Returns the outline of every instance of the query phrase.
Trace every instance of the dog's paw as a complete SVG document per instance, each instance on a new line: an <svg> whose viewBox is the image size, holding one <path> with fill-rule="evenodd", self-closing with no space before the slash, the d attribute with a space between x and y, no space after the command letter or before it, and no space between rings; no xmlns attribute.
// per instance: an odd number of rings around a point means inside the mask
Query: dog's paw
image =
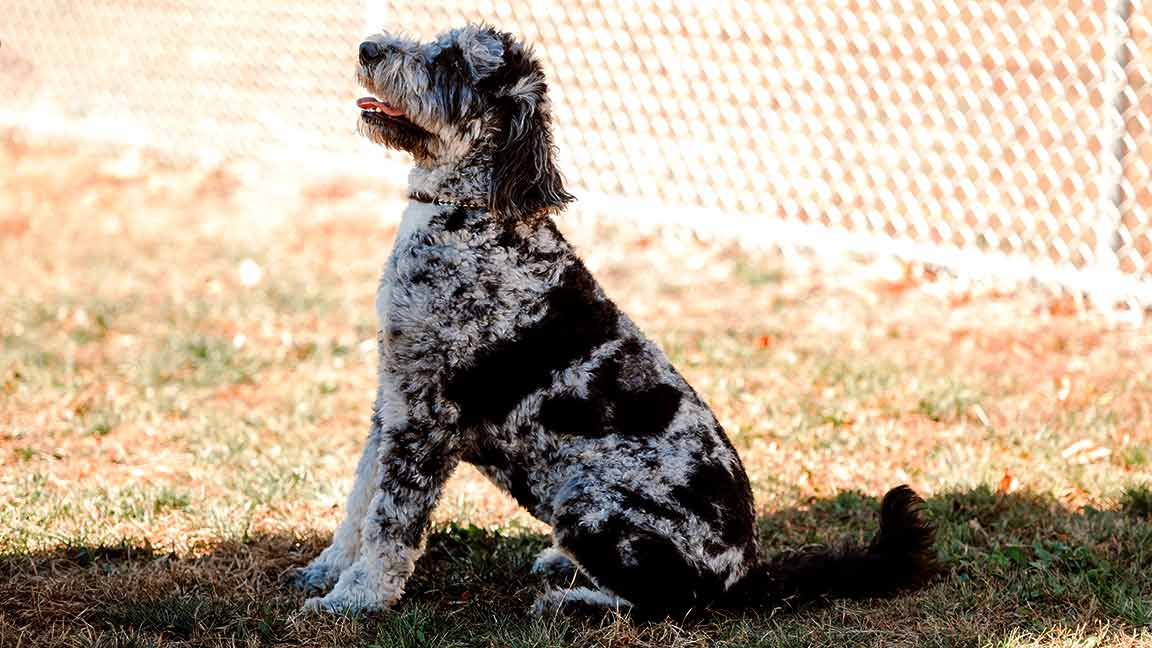
<svg viewBox="0 0 1152 648"><path fill-rule="evenodd" d="M575 564L566 556L554 547L550 547L540 552L537 556L531 568L531 573L538 574L551 578L558 577L572 577L576 569Z"/></svg>
<svg viewBox="0 0 1152 648"><path fill-rule="evenodd" d="M340 574L340 570L331 564L315 561L305 567L296 569L291 578L292 585L298 590L307 594L327 591L335 584Z"/></svg>
<svg viewBox="0 0 1152 648"><path fill-rule="evenodd" d="M338 593L333 592L323 597L315 597L307 599L304 604L304 610L312 612L347 615L364 614L383 611L389 606L386 598L366 590L356 589Z"/></svg>
<svg viewBox="0 0 1152 648"><path fill-rule="evenodd" d="M608 614L622 614L628 612L632 606L630 602L610 593L585 587L553 589L540 596L531 608L532 614L541 615L552 613L562 613L568 615L593 617Z"/></svg>

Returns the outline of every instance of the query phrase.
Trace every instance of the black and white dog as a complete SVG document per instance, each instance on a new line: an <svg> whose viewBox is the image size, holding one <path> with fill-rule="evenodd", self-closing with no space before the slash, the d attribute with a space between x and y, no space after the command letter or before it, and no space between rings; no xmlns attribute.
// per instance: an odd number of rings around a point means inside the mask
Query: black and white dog
<svg viewBox="0 0 1152 648"><path fill-rule="evenodd" d="M508 34L473 24L422 43L383 33L360 44L358 80L373 96L359 99L361 132L372 141L409 152L416 163L409 176L409 201L375 299L379 320L379 381L370 434L347 505L347 515L329 547L297 575L301 588L329 592L306 607L334 611L380 610L397 602L421 552L430 516L444 485L460 460L471 463L553 530L554 547L537 560L540 569L573 564L599 588L554 589L539 598L537 610L589 603L655 617L710 606L770 605L825 596L881 596L923 584L933 571L932 530L918 515L920 500L908 487L895 488L883 500L879 531L870 546L791 554L771 562L759 559L752 492L740 459L707 405L640 329L607 298L550 218L570 200L554 161L545 78L531 51Z"/></svg>

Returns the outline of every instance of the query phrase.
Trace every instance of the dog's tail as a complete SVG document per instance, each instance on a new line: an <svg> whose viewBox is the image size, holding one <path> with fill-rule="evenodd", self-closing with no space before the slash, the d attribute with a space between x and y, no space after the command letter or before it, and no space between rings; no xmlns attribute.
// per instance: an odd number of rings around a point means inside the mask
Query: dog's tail
<svg viewBox="0 0 1152 648"><path fill-rule="evenodd" d="M890 490L884 497L881 505L879 530L867 546L855 545L838 548L785 553L754 567L726 593L724 603L729 607L793 606L824 598L863 598L888 596L925 585L939 570L932 547L935 533L934 528L921 517L920 508L924 501L908 486L903 485Z"/></svg>

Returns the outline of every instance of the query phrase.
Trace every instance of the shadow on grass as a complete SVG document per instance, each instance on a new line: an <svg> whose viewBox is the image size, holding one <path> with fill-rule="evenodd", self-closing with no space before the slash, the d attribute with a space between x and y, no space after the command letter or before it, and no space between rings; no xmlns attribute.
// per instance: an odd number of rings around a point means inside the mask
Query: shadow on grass
<svg viewBox="0 0 1152 648"><path fill-rule="evenodd" d="M154 550L146 542L97 547L64 545L32 554L0 554L0 645L70 645L139 646L176 642L191 645L571 646L607 644L666 647L704 641L712 645L1015 645L1010 637L1041 636L1055 632L1102 633L1115 641L1146 641L1152 612L1152 529L1140 511L1066 510L1052 500L1025 494L999 495L984 488L940 495L928 501L928 514L940 527L937 547L948 573L924 592L887 601L839 602L788 614L753 609L737 615L709 614L676 623L638 624L619 619L593 620L530 617L526 610L546 584L527 572L536 552L548 545L546 536L451 525L434 530L399 609L386 614L348 618L300 614L303 597L286 585L286 575L322 549L323 537L266 535L214 544L193 555L179 557ZM876 499L851 492L762 516L758 522L765 550L774 551L814 542L866 538L875 525Z"/></svg>

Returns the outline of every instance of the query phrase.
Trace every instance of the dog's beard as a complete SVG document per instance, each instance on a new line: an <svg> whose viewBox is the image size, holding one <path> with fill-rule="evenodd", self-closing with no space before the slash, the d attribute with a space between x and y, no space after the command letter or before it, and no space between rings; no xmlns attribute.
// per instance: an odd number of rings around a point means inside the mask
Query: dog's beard
<svg viewBox="0 0 1152 648"><path fill-rule="evenodd" d="M378 111L362 110L358 125L358 131L369 140L386 147L408 152L418 157L428 156L434 136L402 115L391 115Z"/></svg>
<svg viewBox="0 0 1152 648"><path fill-rule="evenodd" d="M410 111L405 102L390 98L396 96L395 93L381 93L376 90L370 76L363 73L357 76L364 88L386 98L380 99L375 96L365 96L356 100L355 104L361 110L358 130L373 141L387 146L409 150L422 139L431 135L427 130L415 123L409 115Z"/></svg>

